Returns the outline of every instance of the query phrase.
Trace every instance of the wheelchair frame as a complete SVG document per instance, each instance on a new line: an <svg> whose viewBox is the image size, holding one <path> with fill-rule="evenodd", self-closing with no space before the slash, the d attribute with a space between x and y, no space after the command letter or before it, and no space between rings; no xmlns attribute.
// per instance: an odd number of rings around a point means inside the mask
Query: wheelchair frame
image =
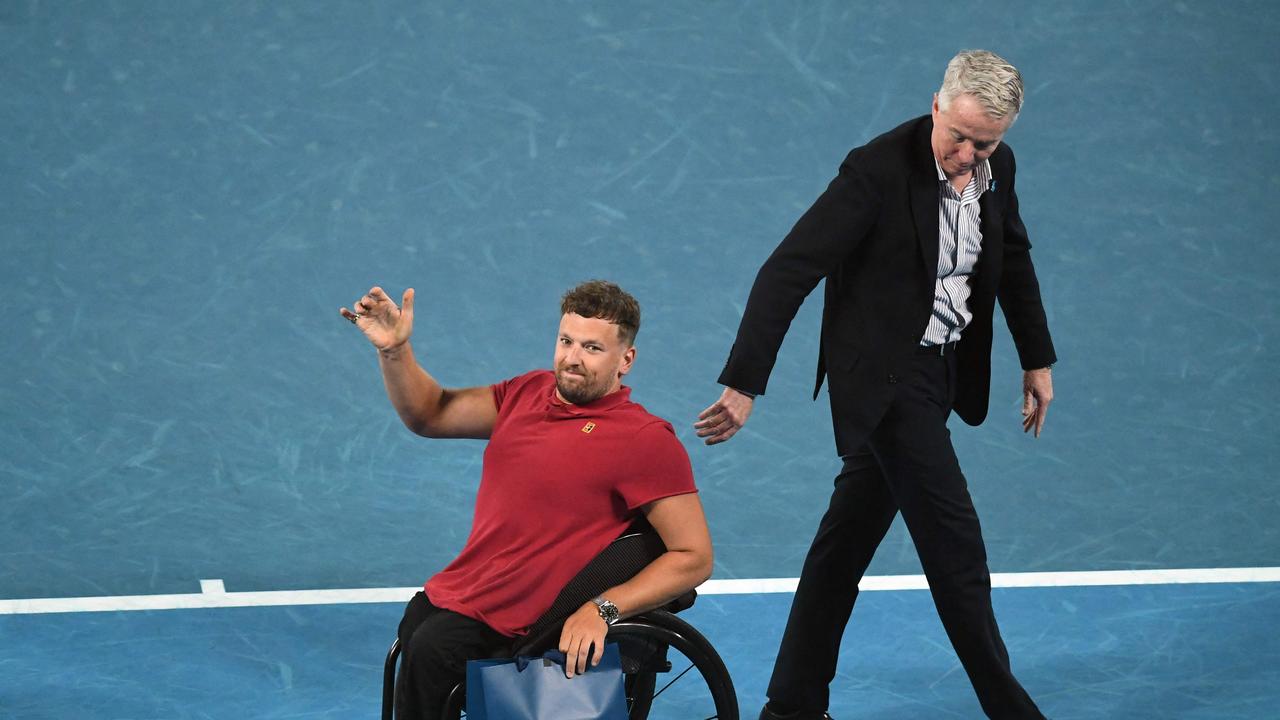
<svg viewBox="0 0 1280 720"><path fill-rule="evenodd" d="M720 656L702 634L674 613L692 606L697 592L691 591L660 608L623 619L609 628L608 640L618 642L622 655L625 686L630 720L646 720L657 691L657 677L671 669L666 650L673 647L686 657L706 682L719 720L739 720L739 711L731 678ZM614 541L566 585L548 611L530 628L530 632L505 651L509 655L537 655L558 643L560 628L567 616L590 599L631 577L666 550L655 531L642 522ZM382 710L382 720L392 720L396 671L401 646L397 637L389 650L384 664ZM443 717L449 720L459 718L465 704L465 683L458 683L446 701Z"/></svg>

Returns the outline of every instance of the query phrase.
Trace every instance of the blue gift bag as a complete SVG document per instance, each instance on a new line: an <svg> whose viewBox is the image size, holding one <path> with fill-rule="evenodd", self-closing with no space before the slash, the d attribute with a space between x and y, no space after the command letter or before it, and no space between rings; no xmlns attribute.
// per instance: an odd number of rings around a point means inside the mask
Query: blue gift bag
<svg viewBox="0 0 1280 720"><path fill-rule="evenodd" d="M627 711L619 651L615 643L607 643L598 666L588 666L587 672L572 678L565 677L565 655L554 649L539 657L468 661L466 671L466 703L468 720L627 720Z"/></svg>

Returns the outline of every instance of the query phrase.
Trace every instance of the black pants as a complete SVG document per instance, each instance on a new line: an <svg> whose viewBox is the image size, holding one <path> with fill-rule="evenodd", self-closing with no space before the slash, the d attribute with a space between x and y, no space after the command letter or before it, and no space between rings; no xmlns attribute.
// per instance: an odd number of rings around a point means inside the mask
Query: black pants
<svg viewBox="0 0 1280 720"><path fill-rule="evenodd" d="M897 512L901 512L918 553L941 621L987 715L992 718L1043 718L1034 703L1013 676L992 610L986 553L977 516L945 425L955 396L955 353L942 354L918 352L900 381L893 404L861 450L847 458L806 559L768 691L771 702L784 708L827 710L842 635L858 594L858 584Z"/></svg>
<svg viewBox="0 0 1280 720"><path fill-rule="evenodd" d="M398 632L401 649L401 665L396 679L394 709L397 720L434 720L440 717L449 693L465 676L466 660L497 656L512 640L479 621L432 605L421 590L407 604Z"/></svg>

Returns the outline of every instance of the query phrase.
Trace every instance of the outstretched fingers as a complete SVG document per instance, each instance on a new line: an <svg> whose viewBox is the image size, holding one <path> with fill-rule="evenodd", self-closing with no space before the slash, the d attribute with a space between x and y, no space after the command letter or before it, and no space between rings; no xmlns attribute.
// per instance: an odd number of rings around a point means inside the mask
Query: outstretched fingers
<svg viewBox="0 0 1280 720"><path fill-rule="evenodd" d="M415 292L413 288L407 288L403 294L400 310L402 320L411 326L413 320L414 300Z"/></svg>

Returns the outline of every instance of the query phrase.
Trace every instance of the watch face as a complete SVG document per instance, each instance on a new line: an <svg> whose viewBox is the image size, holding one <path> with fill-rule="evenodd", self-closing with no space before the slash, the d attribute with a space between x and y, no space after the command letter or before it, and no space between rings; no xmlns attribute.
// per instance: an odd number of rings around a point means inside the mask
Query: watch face
<svg viewBox="0 0 1280 720"><path fill-rule="evenodd" d="M611 625L619 619L619 609L611 602L604 599L599 599L594 602L596 602L601 618L605 620L607 624Z"/></svg>

